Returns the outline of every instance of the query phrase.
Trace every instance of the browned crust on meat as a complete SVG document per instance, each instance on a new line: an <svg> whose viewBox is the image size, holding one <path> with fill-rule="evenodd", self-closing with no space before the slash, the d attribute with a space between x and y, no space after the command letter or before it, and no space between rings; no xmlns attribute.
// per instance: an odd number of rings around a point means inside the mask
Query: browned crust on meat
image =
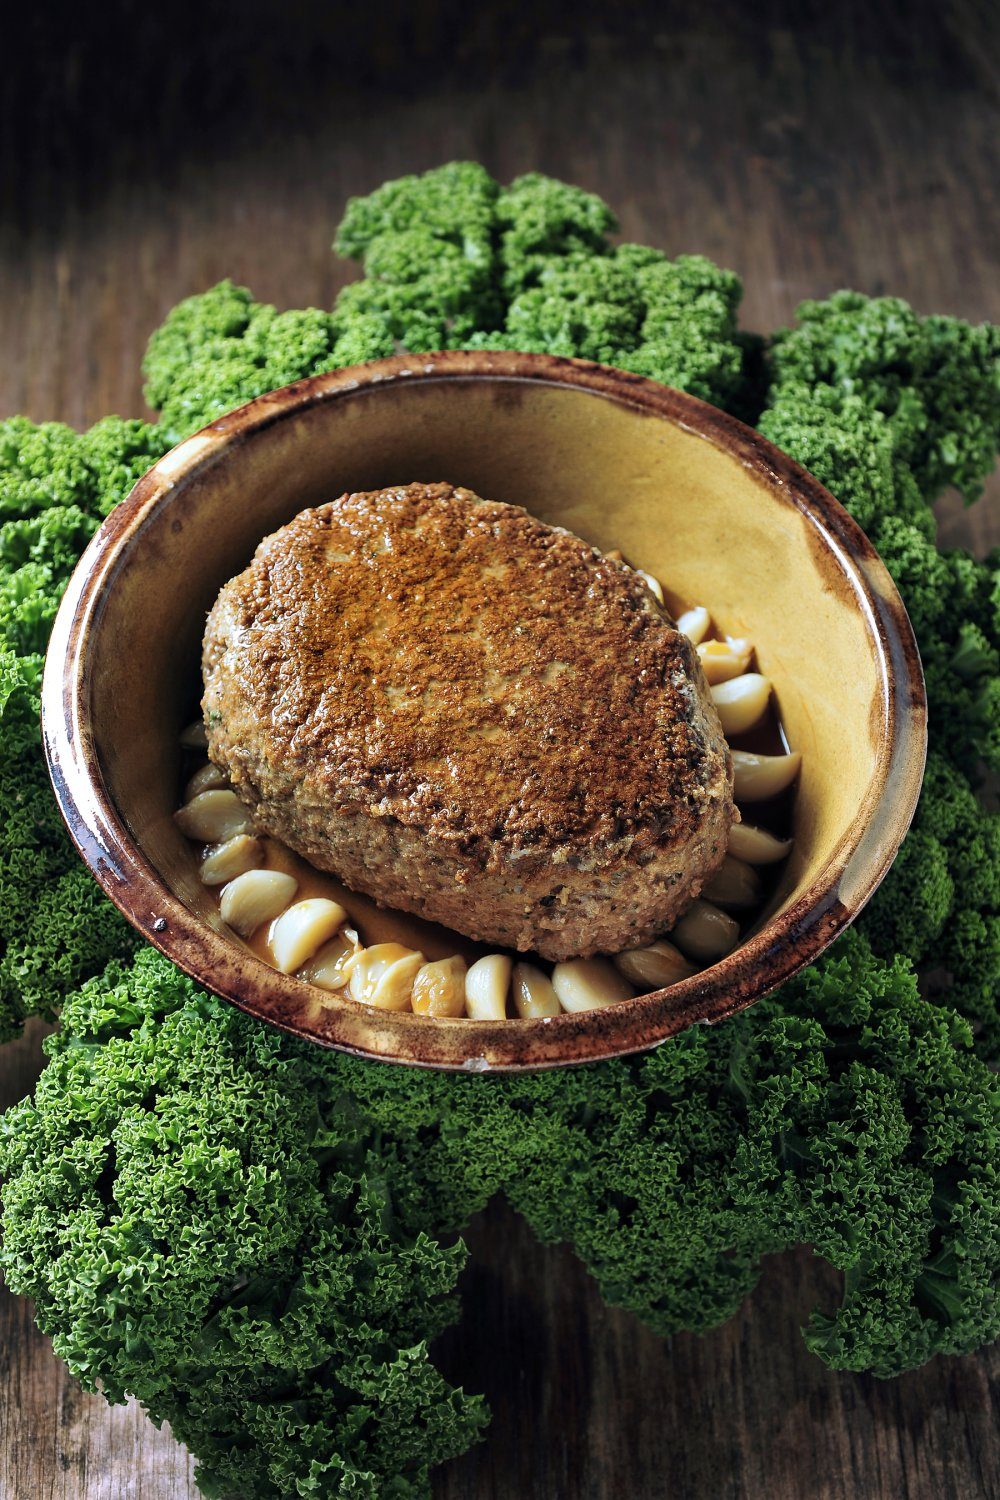
<svg viewBox="0 0 1000 1500"><path fill-rule="evenodd" d="M729 756L694 653L633 570L519 509L444 484L412 485L340 498L301 515L261 544L249 569L224 587L207 623L204 662L210 752L266 827L318 863L390 903L424 911L469 932L477 923L426 908L450 887L468 905L476 873L498 877L497 895L519 886L522 909L573 877L603 872L620 884L624 864L640 873L672 851L669 902L658 879L657 911L686 903L722 856L732 811ZM397 869L367 870L351 826L367 826ZM411 837L422 841L438 874L405 869Z"/></svg>

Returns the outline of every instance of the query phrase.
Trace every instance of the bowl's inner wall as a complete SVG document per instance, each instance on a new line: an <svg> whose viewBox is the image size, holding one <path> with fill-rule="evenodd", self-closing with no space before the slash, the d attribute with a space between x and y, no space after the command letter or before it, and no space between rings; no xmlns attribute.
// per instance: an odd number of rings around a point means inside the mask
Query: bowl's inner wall
<svg viewBox="0 0 1000 1500"><path fill-rule="evenodd" d="M813 523L782 492L703 437L613 400L564 385L453 379L366 387L319 403L217 447L224 457L178 477L126 550L93 641L92 716L103 773L112 797L151 863L185 904L218 926L215 902L199 885L189 847L170 821L178 800L178 731L195 714L200 693L200 640L207 612L222 584L247 565L259 541L302 509L343 493L412 481L448 480L489 498L519 503L547 522L565 526L603 549L620 548L629 560L657 575L675 598L706 604L724 631L753 638L761 670L773 678L789 743L803 752L804 768L794 812L796 846L768 914L798 898L819 874L865 804L885 716L886 685L850 575L822 544Z"/></svg>

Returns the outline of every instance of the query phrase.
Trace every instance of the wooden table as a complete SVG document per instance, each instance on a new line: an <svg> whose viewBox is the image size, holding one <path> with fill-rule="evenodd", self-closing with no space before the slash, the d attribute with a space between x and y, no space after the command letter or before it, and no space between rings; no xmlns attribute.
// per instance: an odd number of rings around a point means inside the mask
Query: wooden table
<svg viewBox="0 0 1000 1500"><path fill-rule="evenodd" d="M0 411L86 424L109 411L142 412L138 365L147 334L176 300L228 274L281 305L327 304L350 273L327 249L345 198L386 178L460 156L480 159L502 179L536 167L596 189L617 206L625 235L675 251L701 250L744 275L746 326L767 330L790 318L797 301L845 285L906 296L919 309L998 319L996 37L987 6L911 6L896 20L873 7L797 5L792 23L773 0L746 15L730 0L702 19L697 7L612 9L581 0L567 21L557 0L476 13L452 0L383 6L332 20L332 8L292 0L282 8L207 0L196 8L87 7L78 34L46 30L45 7L23 9L0 102ZM496 1413L489 1441L438 1474L434 1494L446 1500L968 1500L1000 1496L997 1351L933 1363L892 1383L830 1373L806 1353L797 1332L811 1305L836 1296L836 1276L802 1251L769 1262L760 1289L732 1322L709 1336L658 1341L629 1316L607 1309L568 1252L540 1249L510 1212L497 1204L472 1227L463 1319L438 1349L445 1374L487 1394ZM25 1304L0 1301L0 1500L185 1500L195 1494L188 1457L138 1412L83 1396L33 1327ZM973 512L942 502L942 535L980 547L1000 541L997 483ZM29 1091L40 1064L40 1025L0 1053L0 1104Z"/></svg>

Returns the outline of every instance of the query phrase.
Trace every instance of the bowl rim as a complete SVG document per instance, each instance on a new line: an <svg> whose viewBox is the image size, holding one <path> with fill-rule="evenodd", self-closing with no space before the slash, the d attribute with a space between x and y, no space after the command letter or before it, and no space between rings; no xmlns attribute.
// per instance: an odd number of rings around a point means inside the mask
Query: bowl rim
<svg viewBox="0 0 1000 1500"><path fill-rule="evenodd" d="M472 1072L517 1071L584 1063L648 1050L696 1022L715 1024L765 995L813 960L857 915L888 870L916 809L926 754L926 699L919 652L906 611L889 573L862 529L819 482L756 431L692 395L610 367L549 355L486 350L396 356L305 378L261 396L215 420L171 449L139 481L99 528L72 575L54 623L42 681L43 748L57 801L76 848L101 887L137 930L192 978L248 1014L311 1041L369 1059ZM324 998L322 1031L302 1020L311 988L275 970L213 929L176 896L138 846L104 783L90 719L93 644L101 603L148 517L182 479L190 480L269 427L321 404L413 381L526 383L566 386L673 423L728 453L805 518L850 585L873 645L882 683L882 724L874 771L858 814L806 891L720 962L675 985L598 1011L543 1019L494 1022L436 1019L380 1011L335 997Z"/></svg>

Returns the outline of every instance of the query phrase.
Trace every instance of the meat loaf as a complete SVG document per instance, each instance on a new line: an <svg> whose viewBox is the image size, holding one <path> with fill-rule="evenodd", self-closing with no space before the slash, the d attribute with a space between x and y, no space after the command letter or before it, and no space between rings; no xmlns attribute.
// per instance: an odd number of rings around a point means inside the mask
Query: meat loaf
<svg viewBox="0 0 1000 1500"><path fill-rule="evenodd" d="M733 814L731 761L696 655L636 571L513 505L482 500L469 491L438 482L347 495L301 514L261 543L249 568L224 586L208 618L204 642L204 707L211 759L226 770L259 827L353 888L492 945L533 951L551 960L616 951L645 942L671 925L723 859Z"/></svg>

